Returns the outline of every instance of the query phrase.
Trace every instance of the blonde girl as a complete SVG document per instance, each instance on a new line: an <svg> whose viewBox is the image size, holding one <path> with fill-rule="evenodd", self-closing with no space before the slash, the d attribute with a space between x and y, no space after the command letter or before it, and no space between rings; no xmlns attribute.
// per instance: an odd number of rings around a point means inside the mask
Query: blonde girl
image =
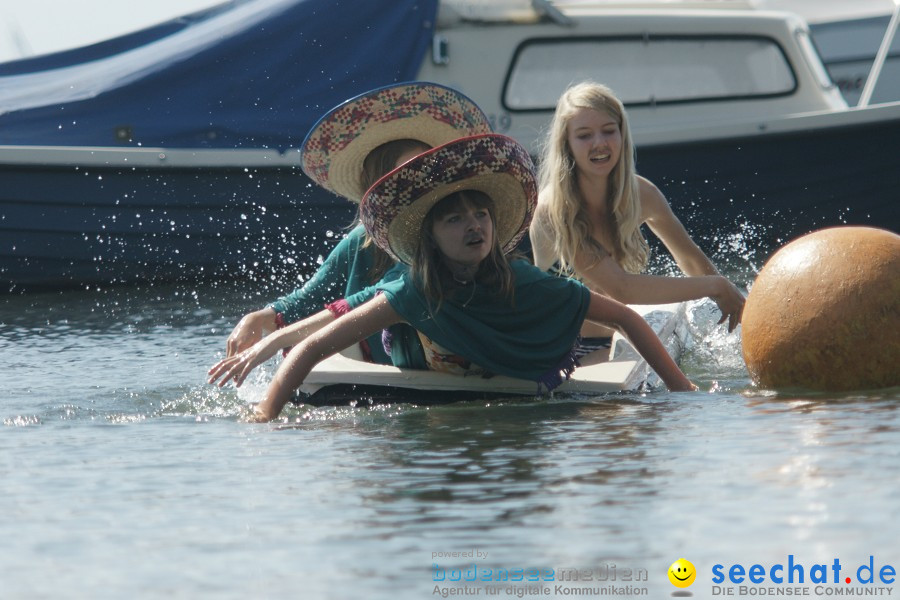
<svg viewBox="0 0 900 600"><path fill-rule="evenodd" d="M710 297L716 302L730 331L739 324L745 298L734 285L720 274L710 260L693 241L658 188L635 172L635 151L626 113L622 104L608 87L587 81L571 87L560 97L544 146L539 175L539 203L529 232L536 265L545 271L556 264L563 273L576 276L591 289L627 304L658 304ZM667 248L686 277L667 277L641 274L649 262L649 246L640 229L645 223ZM602 329L591 329L584 332L591 337L609 335Z"/></svg>

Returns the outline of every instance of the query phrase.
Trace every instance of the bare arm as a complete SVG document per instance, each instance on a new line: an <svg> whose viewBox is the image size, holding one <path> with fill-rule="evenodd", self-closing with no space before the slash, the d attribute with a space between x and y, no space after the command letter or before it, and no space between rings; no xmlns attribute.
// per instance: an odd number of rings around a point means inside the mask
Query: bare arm
<svg viewBox="0 0 900 600"><path fill-rule="evenodd" d="M232 379L238 388L254 368L274 356L280 349L285 348L298 344L312 334L334 321L336 317L328 310L323 310L310 317L268 335L251 346L234 355L230 355L217 363L208 371L208 383L213 383L217 381L220 388Z"/></svg>
<svg viewBox="0 0 900 600"><path fill-rule="evenodd" d="M641 197L643 217L654 232L668 248L687 277L669 277L627 273L610 255L604 253L600 256L584 254L577 257L575 263L576 272L592 290L599 291L625 304L657 304L697 299L708 297L714 300L722 313L720 323L729 320L729 331L733 330L740 321L744 303L744 295L729 281L720 275L713 264L693 241L672 211L662 194L648 181L641 179Z"/></svg>
<svg viewBox="0 0 900 600"><path fill-rule="evenodd" d="M553 249L552 234L549 225L546 220L544 205L538 204L535 214L529 229L529 238L533 252L534 264L543 271L547 271L557 260Z"/></svg>
<svg viewBox="0 0 900 600"><path fill-rule="evenodd" d="M660 377L671 391L692 391L697 389L683 373L665 349L653 330L639 314L621 303L596 293L592 291L590 303L586 319L596 323L614 327L623 332L651 367Z"/></svg>
<svg viewBox="0 0 900 600"><path fill-rule="evenodd" d="M642 218L654 233L663 243L669 251L684 274L690 276L719 275L718 270L693 240L681 222L674 213L661 191L654 184L643 178L638 177L641 201Z"/></svg>
<svg viewBox="0 0 900 600"><path fill-rule="evenodd" d="M231 357L245 350L261 340L268 334L277 329L276 312L271 307L267 307L247 314L238 322L226 341L226 356Z"/></svg>
<svg viewBox="0 0 900 600"><path fill-rule="evenodd" d="M653 232L663 243L672 255L682 272L689 277L713 277L713 290L705 295L716 302L722 314L721 323L728 319L730 332L740 323L745 299L738 289L729 281L721 276L714 265L693 240L672 210L662 193L650 181L639 177L643 218Z"/></svg>
<svg viewBox="0 0 900 600"><path fill-rule="evenodd" d="M729 320L729 331L733 330L740 321L744 303L744 297L736 287L723 277L717 276L670 277L627 273L609 254L599 258L580 256L576 262L576 272L592 290L598 291L626 304L661 304L710 297L716 302L722 314L719 323Z"/></svg>
<svg viewBox="0 0 900 600"><path fill-rule="evenodd" d="M314 366L322 360L367 337L402 320L383 295L379 295L315 333L294 347L280 366L268 388L265 399L257 406L255 420L261 422L268 421L278 416L296 388L300 386Z"/></svg>
<svg viewBox="0 0 900 600"><path fill-rule="evenodd" d="M701 298L709 296L716 292L717 278L710 276L681 278L627 273L608 253L601 256L578 255L575 262L576 272L592 290L601 292L623 303L630 304L660 304Z"/></svg>

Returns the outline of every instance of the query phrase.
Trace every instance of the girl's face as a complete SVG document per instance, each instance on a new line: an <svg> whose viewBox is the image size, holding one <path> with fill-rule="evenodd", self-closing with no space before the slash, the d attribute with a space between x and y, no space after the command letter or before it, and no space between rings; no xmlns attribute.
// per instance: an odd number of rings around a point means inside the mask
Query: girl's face
<svg viewBox="0 0 900 600"><path fill-rule="evenodd" d="M620 159L622 146L622 135L618 123L609 113L588 108L578 108L567 124L567 140L577 169L582 175L608 177Z"/></svg>
<svg viewBox="0 0 900 600"><path fill-rule="evenodd" d="M493 242L493 224L489 209L481 208L463 199L443 215L435 216L432 227L432 236L437 246L451 270L455 272L454 266L465 267L476 267L490 254Z"/></svg>

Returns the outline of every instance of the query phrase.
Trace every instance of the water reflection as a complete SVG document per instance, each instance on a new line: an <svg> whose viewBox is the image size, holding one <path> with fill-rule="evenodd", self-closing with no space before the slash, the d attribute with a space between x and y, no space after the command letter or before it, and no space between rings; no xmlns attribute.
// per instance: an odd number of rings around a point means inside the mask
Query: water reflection
<svg viewBox="0 0 900 600"><path fill-rule="evenodd" d="M388 540L414 537L471 543L489 538L496 546L516 549L522 528L529 528L532 537L527 546L559 547L556 538L571 537L573 542L557 559L599 560L634 555L639 549L596 544L597 536L615 539L634 524L628 516L655 503L667 474L667 455L657 449L655 440L666 425L667 403L645 402L636 397L616 396L607 399L523 402L472 403L430 408L381 409L353 417L354 442L341 447L346 461L352 461L353 489L370 513L355 515L354 537ZM327 428L337 435L349 427L346 417L339 421L311 419L290 428L291 435ZM593 531L590 539L581 535L585 527Z"/></svg>

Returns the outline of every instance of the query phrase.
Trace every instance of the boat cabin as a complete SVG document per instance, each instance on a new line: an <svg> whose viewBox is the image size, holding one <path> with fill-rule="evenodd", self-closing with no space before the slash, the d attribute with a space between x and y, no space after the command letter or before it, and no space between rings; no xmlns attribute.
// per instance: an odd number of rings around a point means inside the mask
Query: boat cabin
<svg viewBox="0 0 900 600"><path fill-rule="evenodd" d="M496 131L513 136L535 150L542 131L550 121L558 97L568 85L588 79L609 85L626 104L637 144L684 140L686 128L701 131L713 123L752 123L763 128L767 119L795 114L846 108L846 103L821 63L805 21L788 13L755 10L747 1L679 2L676 9L672 2L586 2L566 4L516 1L484 2L443 0L431 55L424 61L419 78L453 85L474 99L492 119Z"/></svg>

